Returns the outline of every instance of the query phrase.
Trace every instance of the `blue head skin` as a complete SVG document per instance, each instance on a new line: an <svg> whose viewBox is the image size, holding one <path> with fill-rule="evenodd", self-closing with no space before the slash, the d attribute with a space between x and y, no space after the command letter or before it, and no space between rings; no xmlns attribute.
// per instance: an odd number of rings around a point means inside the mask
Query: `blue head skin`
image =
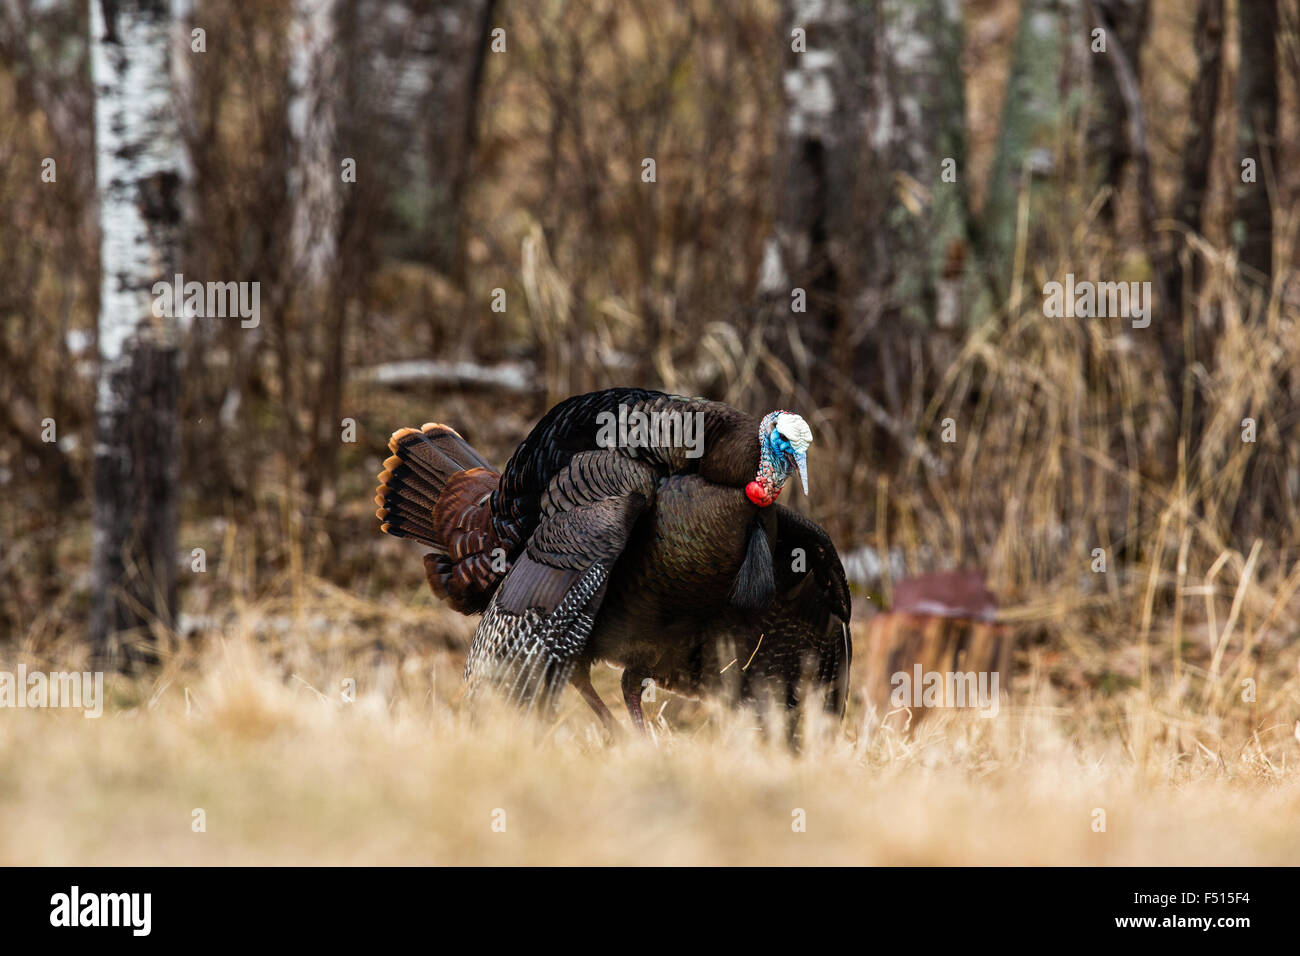
<svg viewBox="0 0 1300 956"><path fill-rule="evenodd" d="M760 451L759 470L754 480L747 485L746 494L755 505L765 507L774 503L792 469L799 471L805 495L808 491L806 453L812 438L810 429L801 417L784 411L774 411L763 418L759 431Z"/></svg>

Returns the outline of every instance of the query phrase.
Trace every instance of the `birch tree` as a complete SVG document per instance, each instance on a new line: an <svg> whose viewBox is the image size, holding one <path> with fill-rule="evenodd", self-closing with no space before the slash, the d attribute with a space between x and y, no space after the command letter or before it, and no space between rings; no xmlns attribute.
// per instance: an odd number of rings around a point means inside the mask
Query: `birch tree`
<svg viewBox="0 0 1300 956"><path fill-rule="evenodd" d="M786 314L785 303L799 318L786 326L790 357L801 380L810 381L812 354L827 355L839 323L843 262L837 255L830 221L836 203L845 201L852 193L850 176L855 166L845 161L855 145L855 131L860 130L861 111L856 109L862 90L854 86L854 78L865 74L865 44L851 33L853 11L844 0L790 0L786 6L788 68L785 73L786 123L783 147L784 170L777 204L776 227L767 244L759 281L759 292L775 301L777 317Z"/></svg>
<svg viewBox="0 0 1300 956"><path fill-rule="evenodd" d="M171 97L171 32L167 4L146 0L91 2L91 62L95 93L96 176L100 205L100 296L94 473L93 593L91 637L97 652L111 659L132 649L132 637L151 624L171 624L175 595L175 545L177 521L177 349L172 319L153 316L152 284L173 274L179 235L180 144Z"/></svg>
<svg viewBox="0 0 1300 956"><path fill-rule="evenodd" d="M870 36L872 47L866 112L867 152L877 170L868 195L886 201L874 209L868 240L867 278L871 287L881 290L880 307L886 316L900 316L924 327L953 328L962 322L966 307L963 278L970 219L967 186L970 176L966 165L964 76L961 67L963 40L960 9L954 0L877 0Z"/></svg>
<svg viewBox="0 0 1300 956"><path fill-rule="evenodd" d="M772 308L775 347L808 392L827 397L852 395L856 413L865 412L905 448L911 444L903 407L916 398L907 387L922 333L935 326L950 327L961 323L969 215L966 190L963 78L959 67L962 35L958 6L948 0L790 0L786 10L786 126L774 231L765 248L757 289Z"/></svg>
<svg viewBox="0 0 1300 956"><path fill-rule="evenodd" d="M341 200L340 189L340 160L337 154L338 13L336 0L295 0L289 32L290 48L288 122L294 146L294 164L288 181L293 211L290 239L292 263L300 279L313 289L329 277L337 254Z"/></svg>

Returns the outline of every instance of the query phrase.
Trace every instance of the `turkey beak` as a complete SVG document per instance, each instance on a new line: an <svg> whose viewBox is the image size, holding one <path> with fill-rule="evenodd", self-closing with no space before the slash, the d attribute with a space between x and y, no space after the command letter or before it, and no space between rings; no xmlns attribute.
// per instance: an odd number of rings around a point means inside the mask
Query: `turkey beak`
<svg viewBox="0 0 1300 956"><path fill-rule="evenodd" d="M808 481L806 452L797 452L795 455L795 462L799 472L803 489L805 495L808 495Z"/></svg>

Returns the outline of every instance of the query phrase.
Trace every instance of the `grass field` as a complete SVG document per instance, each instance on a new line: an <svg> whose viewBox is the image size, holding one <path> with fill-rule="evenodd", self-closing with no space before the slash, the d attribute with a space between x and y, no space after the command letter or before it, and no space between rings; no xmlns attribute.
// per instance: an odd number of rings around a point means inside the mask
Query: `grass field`
<svg viewBox="0 0 1300 956"><path fill-rule="evenodd" d="M754 716L661 695L653 739L608 740L576 694L567 693L557 725L544 728L513 713L468 708L460 693L461 642L469 623L440 610L405 610L363 630L302 620L277 637L266 636L285 620L257 607L168 663L156 679L108 678L104 716L89 720L74 710L10 710L0 722L0 864L1224 864L1285 864L1300 861L1300 749L1291 726L1175 710L1133 688L1103 697L1062 698L1037 650L996 719L950 712L925 719L909 737L883 727L856 696L842 727L812 726L800 754L764 737ZM399 637L412 631L443 632L452 647L431 650ZM617 673L598 666L595 683L609 702L617 701ZM354 701L343 700L347 679L355 680ZM75 657L43 666L80 667Z"/></svg>

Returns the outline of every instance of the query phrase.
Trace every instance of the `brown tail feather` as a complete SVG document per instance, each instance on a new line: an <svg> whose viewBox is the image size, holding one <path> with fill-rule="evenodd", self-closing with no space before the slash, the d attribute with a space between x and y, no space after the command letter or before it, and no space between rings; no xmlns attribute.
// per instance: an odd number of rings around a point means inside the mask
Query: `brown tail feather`
<svg viewBox="0 0 1300 956"><path fill-rule="evenodd" d="M430 422L420 429L404 428L394 432L388 443L392 455L384 462L375 499L383 533L418 540L434 550L425 557L426 577L433 592L466 615L482 611L508 568L514 541L503 541L492 520L491 497L501 478L453 428Z"/></svg>

